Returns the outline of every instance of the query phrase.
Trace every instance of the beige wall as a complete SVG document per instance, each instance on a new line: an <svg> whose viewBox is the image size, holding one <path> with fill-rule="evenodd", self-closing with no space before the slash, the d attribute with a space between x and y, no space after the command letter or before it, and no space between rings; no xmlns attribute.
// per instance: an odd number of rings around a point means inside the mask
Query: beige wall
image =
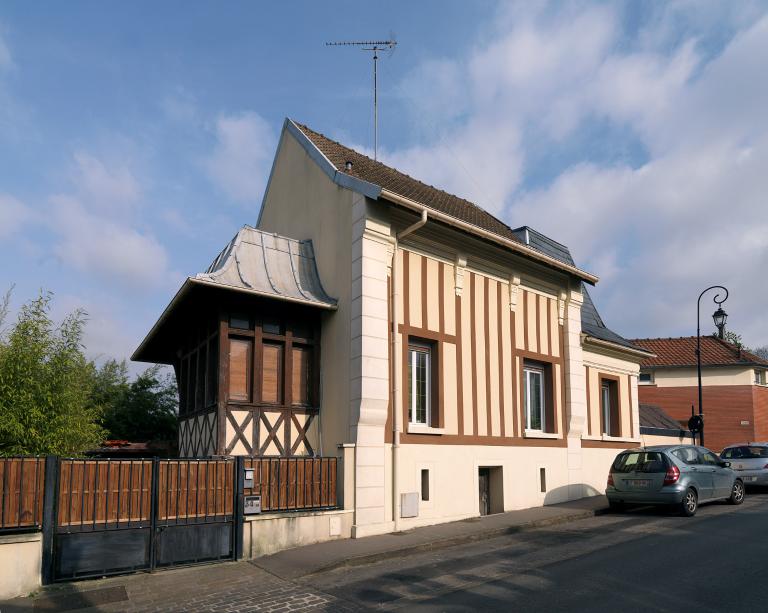
<svg viewBox="0 0 768 613"><path fill-rule="evenodd" d="M558 314L558 298L554 290L550 293L521 284L510 289L511 282L471 267L463 267L457 276L456 262L409 248L399 248L398 255L403 273L398 281L399 309L404 316L400 324L405 333L399 333L401 343L406 347L409 337L438 342L441 347L441 403L445 435L489 437L511 439L522 437L522 424L520 376L520 356L552 363L556 433L562 437L564 430L562 347L562 328ZM404 422L407 423L407 397L404 397Z"/></svg>
<svg viewBox="0 0 768 613"><path fill-rule="evenodd" d="M321 354L321 426L323 442L322 453L331 455L335 454L335 445L350 440L350 421L349 416L350 396L349 367L350 363L352 270L352 214L353 192L334 184L315 163L290 133L284 131L281 137L279 149L259 220L259 228L299 239L312 239L320 279L327 293L338 300L338 311L324 314L322 321Z"/></svg>
<svg viewBox="0 0 768 613"><path fill-rule="evenodd" d="M353 520L353 510L337 510L339 511L306 512L287 514L268 514L247 516L244 523L243 538L243 551L245 559L251 559L288 549L322 542L350 537Z"/></svg>
<svg viewBox="0 0 768 613"><path fill-rule="evenodd" d="M686 444L693 444L691 435L683 436L666 436L647 434L641 434L643 446L669 445Z"/></svg>
<svg viewBox="0 0 768 613"><path fill-rule="evenodd" d="M719 385L754 385L754 368L703 368L702 386ZM654 371L654 384L659 387L671 387L698 386L698 380L696 368L682 368L678 369L660 370Z"/></svg>
<svg viewBox="0 0 768 613"><path fill-rule="evenodd" d="M606 438L601 431L601 378L605 377L611 379L618 380L619 390L618 394L621 426L620 439L630 442L639 442L639 406L637 388L637 376L639 372L639 367L637 363L628 361L610 353L602 352L595 348L584 349L583 358L587 384L587 423L584 433L584 438L598 440Z"/></svg>
<svg viewBox="0 0 768 613"><path fill-rule="evenodd" d="M0 535L0 600L8 599L26 595L38 589L41 583L42 536L40 532L30 534Z"/></svg>

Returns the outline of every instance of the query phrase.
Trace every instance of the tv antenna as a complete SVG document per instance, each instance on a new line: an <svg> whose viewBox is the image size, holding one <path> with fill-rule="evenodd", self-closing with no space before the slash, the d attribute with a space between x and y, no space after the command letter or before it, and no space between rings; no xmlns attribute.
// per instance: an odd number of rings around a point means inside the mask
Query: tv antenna
<svg viewBox="0 0 768 613"><path fill-rule="evenodd" d="M392 35L389 40L367 41L350 41L326 42L325 46L352 46L359 47L365 51L373 51L373 58L374 106L374 160L377 160L378 134L378 114L377 91L377 62L379 58L378 52L384 50L389 50L392 54L397 44Z"/></svg>

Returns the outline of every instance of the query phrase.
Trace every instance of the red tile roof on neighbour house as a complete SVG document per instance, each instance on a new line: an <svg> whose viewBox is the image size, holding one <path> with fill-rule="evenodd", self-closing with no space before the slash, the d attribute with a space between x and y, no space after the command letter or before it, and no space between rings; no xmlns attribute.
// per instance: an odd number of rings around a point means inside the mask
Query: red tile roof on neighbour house
<svg viewBox="0 0 768 613"><path fill-rule="evenodd" d="M697 337L681 337L679 338L665 338L631 339L631 343L654 353L655 357L644 360L641 364L642 368L688 367L697 365L696 354ZM755 355L721 339L711 336L701 336L701 360L702 366L748 366L755 365L768 367L768 362Z"/></svg>
<svg viewBox="0 0 768 613"><path fill-rule="evenodd" d="M382 163L374 160L329 138L322 134L314 131L305 125L297 123L295 124L313 144L324 154L337 170L372 184L436 210L520 244L525 244L510 227L483 209L469 201L424 183ZM346 162L352 162L352 169L346 169Z"/></svg>

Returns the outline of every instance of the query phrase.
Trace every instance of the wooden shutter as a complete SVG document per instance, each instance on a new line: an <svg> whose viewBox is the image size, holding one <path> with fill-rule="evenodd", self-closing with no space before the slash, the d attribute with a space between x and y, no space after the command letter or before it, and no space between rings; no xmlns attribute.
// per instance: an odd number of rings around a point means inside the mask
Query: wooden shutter
<svg viewBox="0 0 768 613"><path fill-rule="evenodd" d="M291 384L292 394L292 403L300 405L309 405L311 401L310 386L311 388L311 364L312 352L310 348L293 345L292 350L292 380Z"/></svg>
<svg viewBox="0 0 768 613"><path fill-rule="evenodd" d="M262 373L261 398L262 402L275 403L280 403L282 400L282 377L283 347L279 344L265 342L263 346L263 358Z"/></svg>
<svg viewBox="0 0 768 613"><path fill-rule="evenodd" d="M248 340L230 338L229 367L229 399L247 401L250 399L250 379L249 375L250 371L252 342Z"/></svg>

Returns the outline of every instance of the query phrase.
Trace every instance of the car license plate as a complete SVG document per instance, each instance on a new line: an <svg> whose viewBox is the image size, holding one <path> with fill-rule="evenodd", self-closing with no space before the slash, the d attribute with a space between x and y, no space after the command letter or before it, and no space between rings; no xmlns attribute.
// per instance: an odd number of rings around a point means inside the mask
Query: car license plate
<svg viewBox="0 0 768 613"><path fill-rule="evenodd" d="M650 485L650 480L644 479L642 480L639 479L635 480L629 480L629 483L630 487L637 488L648 488Z"/></svg>
<svg viewBox="0 0 768 613"><path fill-rule="evenodd" d="M743 477L743 479L744 482L753 482L757 480L757 477L755 476L747 476Z"/></svg>

